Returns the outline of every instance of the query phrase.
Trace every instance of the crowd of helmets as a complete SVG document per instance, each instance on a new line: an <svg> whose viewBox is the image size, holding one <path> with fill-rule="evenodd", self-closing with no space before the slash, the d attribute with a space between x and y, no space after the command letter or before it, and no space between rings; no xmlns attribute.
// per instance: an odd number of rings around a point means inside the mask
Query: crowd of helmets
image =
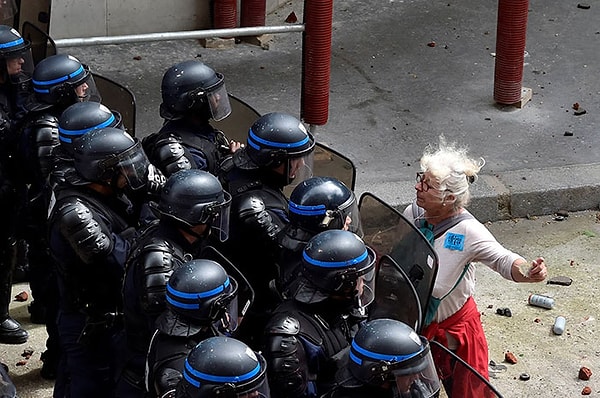
<svg viewBox="0 0 600 398"><path fill-rule="evenodd" d="M43 353L42 377L55 380L54 397L343 397L348 396L435 397L441 389L427 341L404 323L390 319L368 320L369 305L374 300L376 253L362 241L356 195L337 178L311 176L315 139L298 118L285 113L271 112L257 118L243 143L233 142L209 123L227 118L231 112L224 76L197 60L176 63L163 73L160 113L165 123L141 139L129 135L118 112L103 105L88 66L68 54L52 55L33 65L27 43L15 29L0 25L0 105L2 113L1 205L6 226L0 273L9 273L15 238L27 239L29 247L29 279L35 313L48 332L47 350ZM26 342L29 334L8 315L8 300L0 328L0 343L18 344ZM10 282L3 286L2 295L10 294Z"/></svg>

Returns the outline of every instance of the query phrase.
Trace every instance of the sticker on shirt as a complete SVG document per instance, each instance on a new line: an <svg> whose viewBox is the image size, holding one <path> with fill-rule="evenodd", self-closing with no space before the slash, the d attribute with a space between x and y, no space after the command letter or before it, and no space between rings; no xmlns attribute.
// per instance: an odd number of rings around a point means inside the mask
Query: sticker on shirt
<svg viewBox="0 0 600 398"><path fill-rule="evenodd" d="M463 251L464 247L465 236L461 234L458 234L449 232L446 235L444 243L444 248L446 248L450 250Z"/></svg>

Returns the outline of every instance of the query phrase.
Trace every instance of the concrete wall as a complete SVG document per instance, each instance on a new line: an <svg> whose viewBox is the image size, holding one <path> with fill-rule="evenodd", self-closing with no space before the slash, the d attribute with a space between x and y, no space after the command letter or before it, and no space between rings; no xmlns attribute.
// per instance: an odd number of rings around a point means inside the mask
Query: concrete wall
<svg viewBox="0 0 600 398"><path fill-rule="evenodd" d="M209 8L210 0L176 0L172 1L158 0L51 0L50 36L56 39L86 37L139 34L158 32L181 31L205 29L210 27ZM283 4L286 0L267 0L267 12L271 12Z"/></svg>

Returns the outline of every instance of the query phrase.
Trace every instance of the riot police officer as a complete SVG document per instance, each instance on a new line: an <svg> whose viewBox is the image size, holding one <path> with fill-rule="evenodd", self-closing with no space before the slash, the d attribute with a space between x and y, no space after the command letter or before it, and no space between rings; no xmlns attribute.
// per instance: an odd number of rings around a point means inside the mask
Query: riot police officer
<svg viewBox="0 0 600 398"><path fill-rule="evenodd" d="M290 298L276 308L266 327L264 352L269 368L269 381L274 397L296 397L317 396L329 390L334 383L336 373L340 366L338 362L342 352L350 343L361 323L366 320L367 307L374 299L373 291L375 268L375 253L354 233L342 230L327 230L316 235L309 241L303 252L303 261L301 273L290 289Z"/></svg>
<svg viewBox="0 0 600 398"><path fill-rule="evenodd" d="M295 187L290 196L288 204L289 212L289 223L284 228L279 237L279 242L282 248L277 262L279 270L279 288L282 293L286 291L290 284L298 275L301 265L303 249L311 238L318 233L331 229L339 229L348 230L362 236L360 217L356 197L353 192L337 179L332 177L312 177L303 181Z"/></svg>
<svg viewBox="0 0 600 398"><path fill-rule="evenodd" d="M162 397L174 394L177 383L182 377L185 358L191 349L206 338L223 335L230 336L235 332L238 324L238 282L217 261L198 259L186 263L174 270L167 284L166 295L167 306L156 322L157 329L152 338L147 359L146 387L150 397Z"/></svg>
<svg viewBox="0 0 600 398"><path fill-rule="evenodd" d="M49 254L45 236L38 231L46 229L46 221L50 197L47 179L53 167L55 156L55 151L59 144L59 134L58 127L60 115L67 106L79 101L77 91L84 96L89 87L88 82L91 77L89 70L74 57L66 55L55 55L42 60L35 68L33 75L34 99L28 103L28 114L25 120L20 140L19 152L21 167L21 181L28 186L22 190L25 216L24 236L29 245L28 256L30 271L30 282L34 299L41 299L29 306L33 319L40 323L44 323L43 292L48 272Z"/></svg>
<svg viewBox="0 0 600 398"><path fill-rule="evenodd" d="M431 398L439 396L440 388L440 383L430 349L429 342L423 337L418 335L411 327L400 321L382 318L369 321L357 333L344 358L346 365L337 373L338 386L325 396L332 398L346 398L367 396L409 398Z"/></svg>
<svg viewBox="0 0 600 398"><path fill-rule="evenodd" d="M121 290L123 281L125 262L137 224L127 192L145 188L149 163L140 143L122 130L114 128L105 128L92 131L79 138L74 147L74 167L80 179L56 191L56 200L49 219L49 247L56 262L60 294L58 326L63 358L59 372L69 376L69 383L65 391L57 391L59 380L63 380L59 375L55 384L55 396L102 397L112 396L114 392L114 352L113 337L122 328L121 313L122 309Z"/></svg>
<svg viewBox="0 0 600 398"><path fill-rule="evenodd" d="M183 379L178 383L175 398L207 398L230 397L236 398L251 397L257 397L270 398L270 393L266 375L267 369L265 360L260 353L253 351L244 343L233 338L219 336L209 338L201 342L191 350L185 361Z"/></svg>
<svg viewBox="0 0 600 398"><path fill-rule="evenodd" d="M312 176L312 158L315 142L313 137L299 120L291 115L283 113L269 113L257 119L249 130L245 147L237 151L223 163L223 176L224 186L232 195L230 238L226 243L224 253L246 275L257 294L254 305L242 327L242 335L250 345L254 347L254 339L262 334L268 311L272 309L275 303L271 283L278 277L275 262L279 248L278 237L284 227L288 222L288 201L282 190L294 181L298 182Z"/></svg>
<svg viewBox="0 0 600 398"><path fill-rule="evenodd" d="M132 396L143 393L144 362L151 337L155 329L155 320L165 309L165 291L167 282L173 270L185 262L197 258L203 246L211 239L218 241L227 239L229 223L229 209L231 197L222 187L217 178L208 172L196 169L179 171L169 177L163 189L156 209L159 214L160 220L143 231L137 240L129 258L123 291L127 354L126 365L119 382L119 394Z"/></svg>
<svg viewBox="0 0 600 398"><path fill-rule="evenodd" d="M17 214L15 210L18 204L17 185L19 178L17 172L19 165L15 158L19 128L25 113L24 105L30 94L30 82L33 66L29 42L23 39L19 32L8 26L0 25L0 188L0 209L3 222L2 232L0 236L0 343L13 344L26 343L29 334L9 314L9 304L11 300L11 291L13 272L15 267L17 244Z"/></svg>
<svg viewBox="0 0 600 398"><path fill-rule="evenodd" d="M178 63L170 67L164 74L161 86L162 102L160 106L160 115L166 121L160 131L144 138L143 142L144 148L150 159L166 176L183 169L197 168L215 174L223 156L239 148L239 143L229 143L224 134L211 126L210 120L220 121L232 113L223 75L200 61L191 60Z"/></svg>

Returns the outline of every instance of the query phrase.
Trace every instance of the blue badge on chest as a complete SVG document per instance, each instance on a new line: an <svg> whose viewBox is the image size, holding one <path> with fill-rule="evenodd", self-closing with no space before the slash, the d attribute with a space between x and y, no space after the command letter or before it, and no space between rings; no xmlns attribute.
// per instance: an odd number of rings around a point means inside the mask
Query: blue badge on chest
<svg viewBox="0 0 600 398"><path fill-rule="evenodd" d="M444 244L444 248L451 250L463 251L464 247L465 236L461 234L451 233L447 233L445 239Z"/></svg>

